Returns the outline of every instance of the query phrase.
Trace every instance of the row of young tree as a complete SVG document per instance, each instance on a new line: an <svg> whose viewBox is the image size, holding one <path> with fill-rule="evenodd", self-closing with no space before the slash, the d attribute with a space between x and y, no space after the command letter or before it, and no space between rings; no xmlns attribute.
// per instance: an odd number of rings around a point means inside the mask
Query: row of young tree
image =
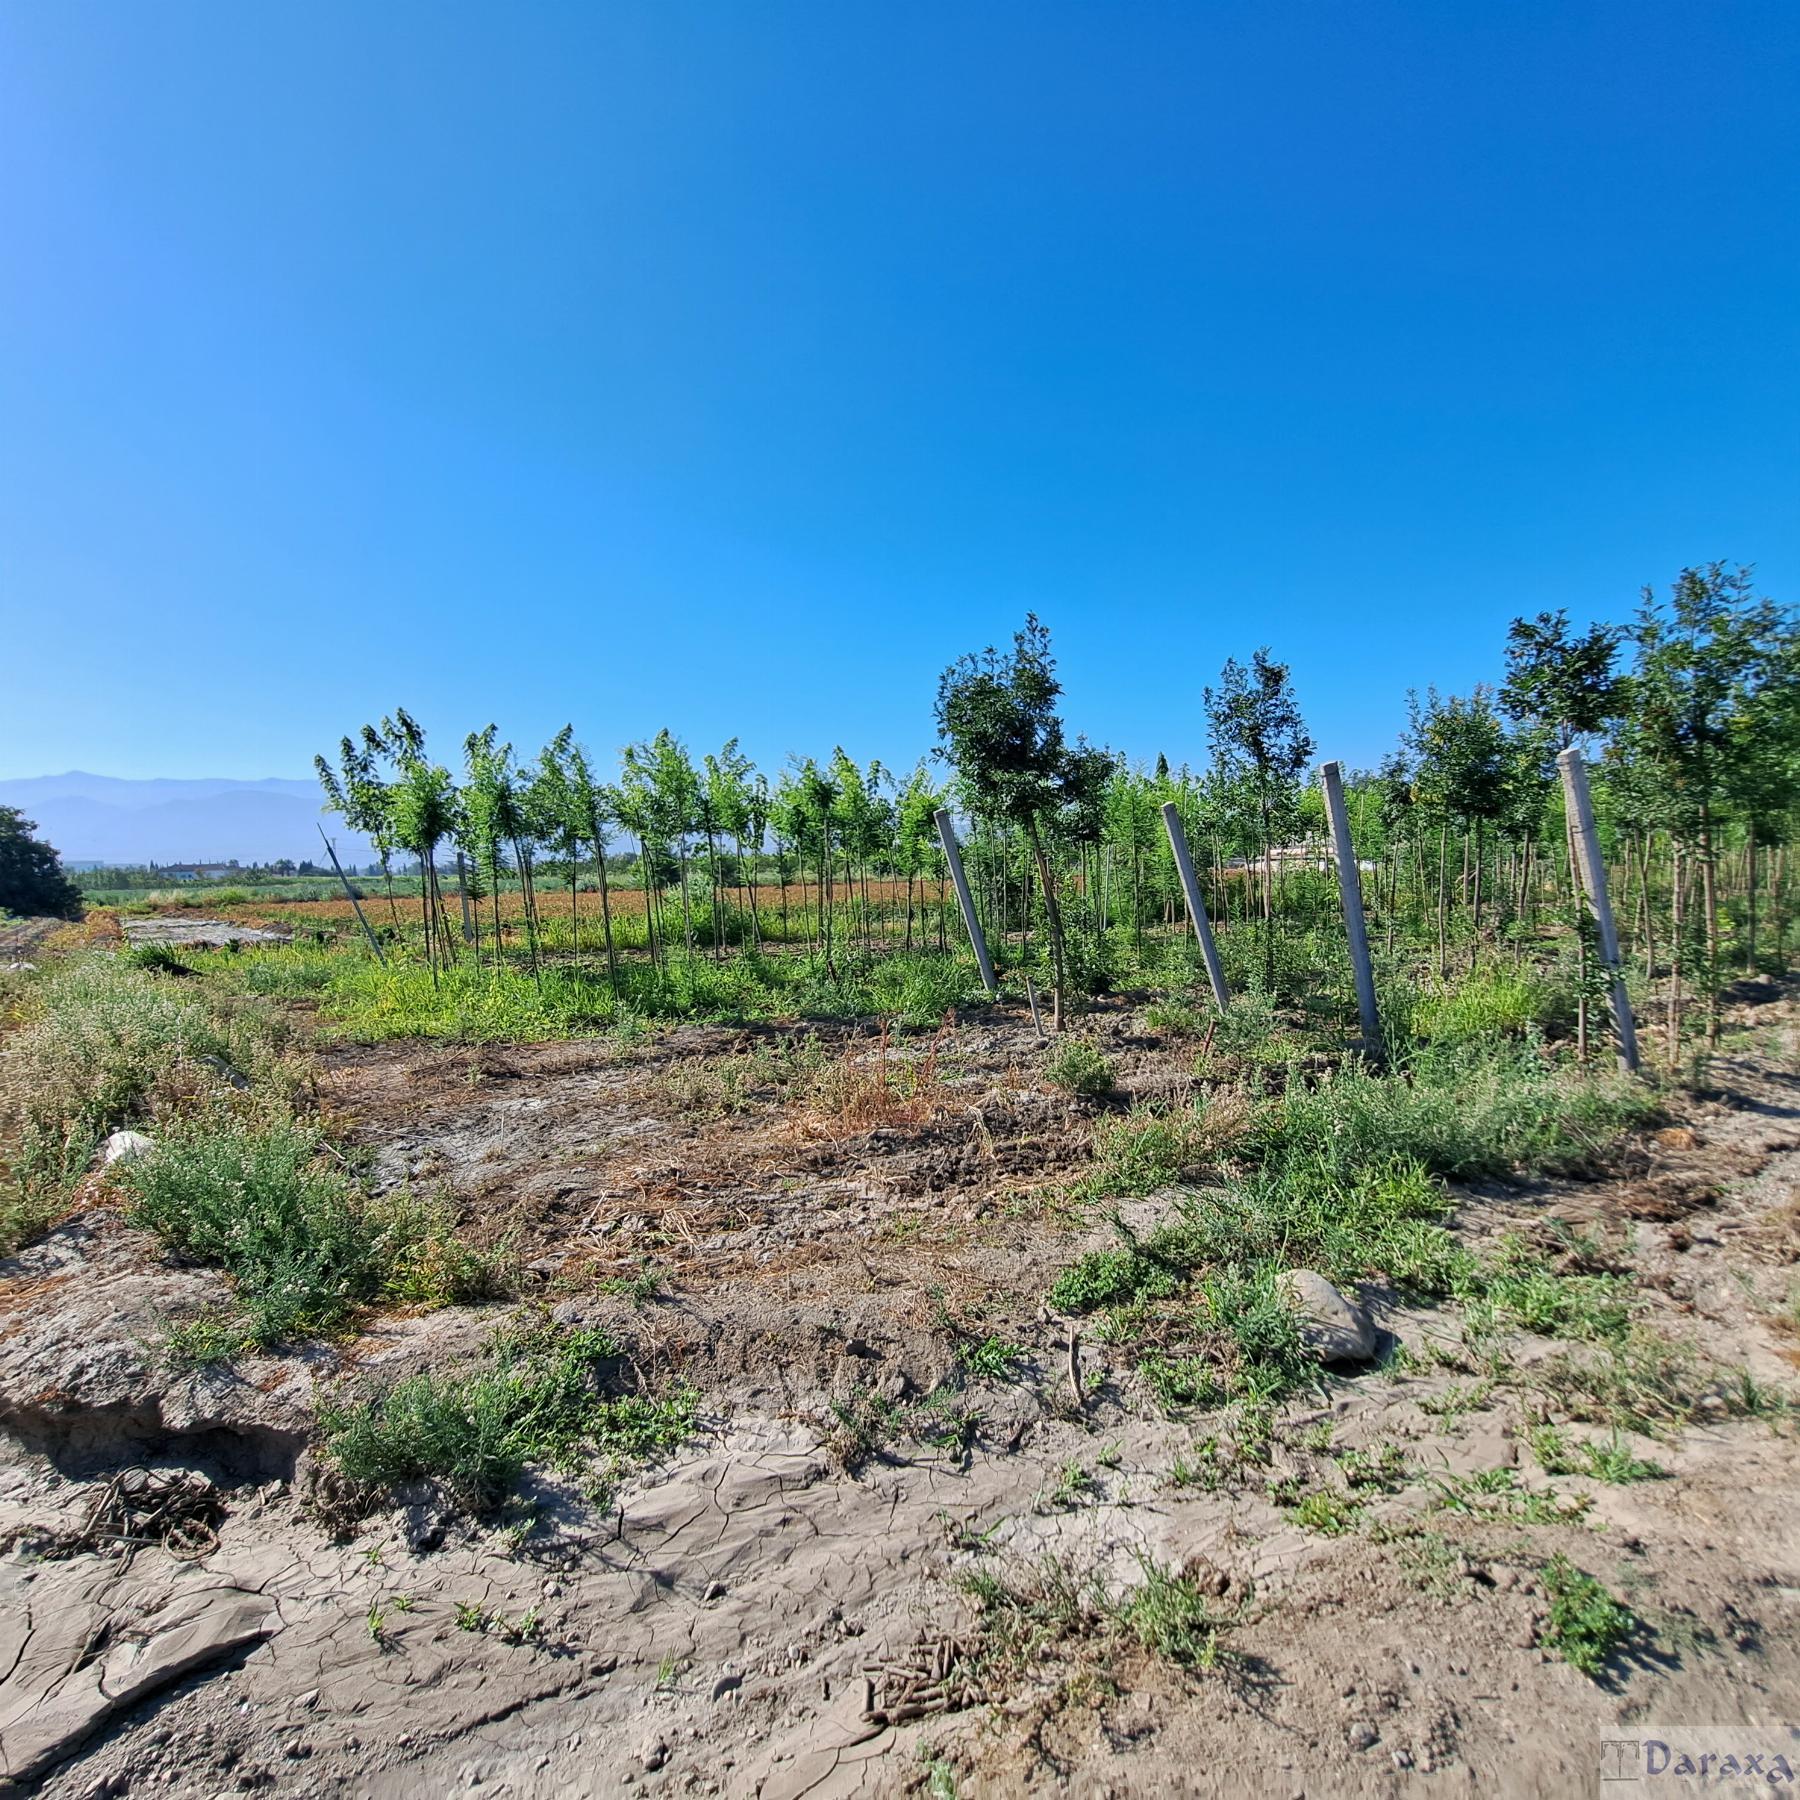
<svg viewBox="0 0 1800 1800"><path fill-rule="evenodd" d="M1227 664L1204 698L1209 767L1139 767L1066 731L1048 631L1031 617L1009 648L960 658L939 681L936 755L902 776L848 757L794 758L771 781L733 742L696 760L670 731L626 748L608 780L566 727L533 759L520 758L491 725L465 739L456 773L428 753L423 732L404 710L342 742L336 765L317 759L328 803L376 844L385 871L401 853L420 865L423 949L435 968L463 953L494 962L509 954L501 891L522 895L522 956L535 971L545 958L537 889L547 870L569 886L574 951L617 969L623 945L609 886L622 872L645 896L631 945L655 960L798 940L833 970L846 948L949 942L936 810L957 814L980 914L1002 956L1042 967L1059 1019L1080 991L1182 924L1180 890L1159 809L1171 800L1182 814L1218 928L1252 932L1262 985L1276 986L1282 925L1328 907L1314 750L1287 667L1265 650ZM1422 950L1446 977L1453 961L1582 926L1553 759L1571 745L1597 757L1595 779L1622 924L1646 982L1662 979L1674 1031L1688 993L1705 991L1711 1032L1727 962L1785 958L1785 853L1797 822L1800 763L1800 634L1791 615L1755 593L1747 571L1716 563L1683 571L1666 598L1648 593L1628 623L1574 629L1564 612L1514 620L1498 681L1463 694L1414 696L1396 752L1346 783L1369 907L1390 951ZM439 872L454 861L473 908L467 929L453 932ZM594 892L583 948L582 889Z"/></svg>

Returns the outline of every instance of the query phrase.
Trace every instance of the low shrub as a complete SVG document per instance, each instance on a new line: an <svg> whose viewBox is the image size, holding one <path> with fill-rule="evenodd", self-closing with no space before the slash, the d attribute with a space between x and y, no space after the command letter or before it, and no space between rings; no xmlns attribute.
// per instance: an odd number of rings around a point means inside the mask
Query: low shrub
<svg viewBox="0 0 1800 1800"><path fill-rule="evenodd" d="M289 1123L250 1125L228 1120L187 1124L166 1135L149 1154L121 1165L120 1181L131 1198L128 1217L158 1235L176 1254L223 1268L232 1278L246 1314L246 1340L264 1344L337 1326L353 1306L379 1293L384 1272L379 1237L352 1182L322 1159L322 1137L316 1129Z"/></svg>
<svg viewBox="0 0 1800 1800"><path fill-rule="evenodd" d="M443 1374L428 1370L398 1381L386 1391L321 1409L320 1422L326 1454L346 1477L377 1495L419 1478L439 1480L475 1513L491 1512L503 1502L527 1467L540 1464L571 1472L597 1462L606 1481L625 1463L653 1457L684 1440L693 1430L696 1398L684 1389L662 1397L605 1394L601 1372L621 1354L617 1341L598 1327L567 1327L539 1318L506 1326L489 1341L485 1367Z"/></svg>
<svg viewBox="0 0 1800 1800"><path fill-rule="evenodd" d="M1541 1631L1540 1642L1589 1678L1598 1680L1609 1660L1638 1634L1640 1627L1636 1616L1592 1577L1558 1554L1542 1569L1541 1578L1550 1599L1549 1613Z"/></svg>
<svg viewBox="0 0 1800 1800"><path fill-rule="evenodd" d="M1044 1078L1054 1087L1079 1098L1099 1098L1111 1092L1115 1084L1114 1071L1110 1063L1091 1040L1079 1037L1064 1038L1047 1056L1044 1065Z"/></svg>

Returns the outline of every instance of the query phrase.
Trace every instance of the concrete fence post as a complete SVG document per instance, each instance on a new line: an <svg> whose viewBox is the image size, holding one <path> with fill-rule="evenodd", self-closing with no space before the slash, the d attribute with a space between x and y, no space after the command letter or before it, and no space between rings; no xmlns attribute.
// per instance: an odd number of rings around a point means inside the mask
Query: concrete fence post
<svg viewBox="0 0 1800 1800"><path fill-rule="evenodd" d="M1375 1061L1385 1060L1385 1053L1365 920L1359 868L1349 828L1339 761L1320 764L1320 775L1356 987L1360 1024L1366 1048Z"/></svg>
<svg viewBox="0 0 1800 1800"><path fill-rule="evenodd" d="M1229 992L1204 905L1184 828L1176 803L1163 802L1161 812L1183 890L1192 926L1200 948L1217 1008L1223 1013L1229 1006Z"/></svg>
<svg viewBox="0 0 1800 1800"><path fill-rule="evenodd" d="M1577 857L1579 878L1598 931L1601 959L1609 977L1610 999L1620 1069L1633 1073L1640 1067L1635 1027L1620 961L1618 940L1583 757L1572 747L1561 752L1557 759Z"/></svg>
<svg viewBox="0 0 1800 1800"><path fill-rule="evenodd" d="M950 813L947 809L939 809L933 815L969 936L986 990L991 994L998 993L997 980L981 926L977 916L964 869Z"/></svg>
<svg viewBox="0 0 1800 1800"><path fill-rule="evenodd" d="M379 943L362 910L359 899L345 874L337 857L333 843L324 833L321 824L319 831L329 857L378 963L385 967L385 959Z"/></svg>

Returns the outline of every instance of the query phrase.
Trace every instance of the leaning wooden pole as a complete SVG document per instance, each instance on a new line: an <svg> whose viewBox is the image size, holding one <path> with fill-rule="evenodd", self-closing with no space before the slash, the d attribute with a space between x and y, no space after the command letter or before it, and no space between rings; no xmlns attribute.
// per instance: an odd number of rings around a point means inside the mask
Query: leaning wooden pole
<svg viewBox="0 0 1800 1800"><path fill-rule="evenodd" d="M966 926L986 990L991 994L999 992L992 963L966 877L950 813L945 809L938 809L933 815Z"/></svg>
<svg viewBox="0 0 1800 1800"><path fill-rule="evenodd" d="M1610 1001L1620 1069L1633 1073L1639 1069L1639 1052L1629 999L1619 957L1619 945L1584 762L1577 748L1562 750L1557 759L1568 814L1573 821L1573 837L1579 868L1580 883L1598 931L1601 958L1609 978Z"/></svg>
<svg viewBox="0 0 1800 1800"><path fill-rule="evenodd" d="M1161 812L1185 897L1189 915L1202 955L1217 1008L1222 1013L1229 1007L1230 996L1204 904L1182 821L1176 803L1171 801L1162 804Z"/></svg>
<svg viewBox="0 0 1800 1800"><path fill-rule="evenodd" d="M1320 775L1356 987L1360 1023L1367 1054L1378 1063L1386 1058L1364 913L1360 873L1349 828L1339 761L1320 764Z"/></svg>
<svg viewBox="0 0 1800 1800"><path fill-rule="evenodd" d="M334 868L351 903L378 963L385 965L385 959L378 941L363 912L358 897L341 867L332 842L319 826L320 834Z"/></svg>

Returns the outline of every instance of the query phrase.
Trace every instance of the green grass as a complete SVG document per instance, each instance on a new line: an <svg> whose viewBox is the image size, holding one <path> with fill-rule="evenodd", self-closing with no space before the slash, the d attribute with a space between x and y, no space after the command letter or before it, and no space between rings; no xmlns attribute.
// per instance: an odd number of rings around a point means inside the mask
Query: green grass
<svg viewBox="0 0 1800 1800"><path fill-rule="evenodd" d="M597 1467L605 1483L622 1464L653 1458L684 1440L693 1431L696 1397L683 1389L661 1397L605 1394L600 1370L619 1356L618 1343L600 1328L565 1328L541 1318L504 1328L489 1342L486 1365L471 1371L421 1371L372 1396L324 1407L319 1418L326 1454L345 1476L378 1494L423 1477L440 1481L475 1513L491 1513L507 1498L528 1465L544 1465L570 1472Z"/></svg>
<svg viewBox="0 0 1800 1800"><path fill-rule="evenodd" d="M119 1126L147 1124L196 1105L228 1104L241 1111L284 1108L302 1078L285 1054L282 1022L251 1006L217 1011L195 984L102 952L73 958L34 981L22 999L27 1016L0 1049L0 1250L10 1249L44 1227L85 1172L101 1139ZM247 1099L238 1082L256 1090Z"/></svg>
<svg viewBox="0 0 1800 1800"><path fill-rule="evenodd" d="M622 961L616 990L598 965L547 968L539 979L512 963L498 969L463 963L434 976L419 961L395 958L384 967L352 949L328 953L286 949L259 954L248 966L266 990L315 993L325 1016L345 1035L367 1043L402 1038L533 1042L635 1027L647 1020L673 1018L742 1022L797 1017L846 1018L885 1017L914 1027L932 1026L957 1007L981 1003L980 979L972 961L926 953L841 952L829 974L819 958L739 952L724 962L675 950L662 968L638 957Z"/></svg>
<svg viewBox="0 0 1800 1800"><path fill-rule="evenodd" d="M1037 1670L1055 1654L1107 1664L1132 1643L1178 1668L1198 1673L1210 1672L1230 1660L1225 1638L1236 1616L1222 1614L1193 1581L1140 1556L1141 1580L1114 1598L1095 1573L1083 1574L1054 1555L1009 1573L980 1568L962 1576L961 1585L979 1611L971 1658L978 1671L1002 1680Z"/></svg>
<svg viewBox="0 0 1800 1800"><path fill-rule="evenodd" d="M1589 1678L1598 1679L1613 1656L1637 1636L1641 1628L1637 1617L1594 1579L1558 1553L1540 1572L1550 1600L1549 1614L1541 1630L1541 1643Z"/></svg>
<svg viewBox="0 0 1800 1800"><path fill-rule="evenodd" d="M492 1262L457 1241L447 1210L404 1194L372 1203L333 1159L320 1128L291 1121L251 1121L214 1116L180 1121L145 1155L120 1166L131 1221L153 1232L178 1256L221 1268L233 1279L240 1315L177 1327L170 1346L177 1361L212 1361L257 1347L336 1329L361 1305L384 1297L432 1305L490 1297L504 1286Z"/></svg>
<svg viewBox="0 0 1800 1800"><path fill-rule="evenodd" d="M1487 1042L1418 1053L1400 1073L1383 1076L1351 1064L1314 1087L1293 1076L1284 1094L1261 1105L1237 1145L1248 1158L1222 1184L1183 1193L1158 1228L1086 1255L1056 1276L1048 1300L1059 1313L1106 1313L1105 1335L1114 1342L1146 1341L1138 1370L1165 1406L1210 1405L1223 1398L1265 1410L1317 1379L1276 1286L1282 1270L1308 1266L1342 1287L1376 1281L1426 1299L1454 1299L1466 1306L1471 1340L1522 1329L1595 1344L1619 1341L1631 1328L1629 1283L1611 1274L1587 1272L1580 1256L1552 1257L1513 1239L1485 1258L1460 1241L1447 1224L1453 1206L1444 1177L1591 1162L1650 1107L1647 1098L1606 1078L1590 1079L1548 1066L1536 1053ZM1157 1187L1207 1139L1202 1108L1177 1113L1136 1112L1096 1135L1096 1164L1078 1191L1143 1191ZM1167 1142L1177 1119L1192 1136Z"/></svg>
<svg viewBox="0 0 1800 1800"><path fill-rule="evenodd" d="M1019 1348L993 1334L979 1339L964 1339L957 1344L954 1354L959 1367L972 1378L1002 1381L1010 1379L1013 1370L1023 1353Z"/></svg>
<svg viewBox="0 0 1800 1800"><path fill-rule="evenodd" d="M1078 1098L1099 1098L1113 1091L1115 1079L1112 1066L1094 1043L1082 1037L1068 1037L1057 1044L1044 1059L1044 1077L1051 1085Z"/></svg>
<svg viewBox="0 0 1800 1800"><path fill-rule="evenodd" d="M1584 1475L1616 1486L1661 1478L1667 1473L1657 1464L1637 1458L1616 1428L1609 1441L1600 1444L1585 1439L1571 1442L1564 1431L1553 1425L1544 1425L1531 1432L1531 1447L1545 1473L1556 1475Z"/></svg>
<svg viewBox="0 0 1800 1800"><path fill-rule="evenodd" d="M1533 970L1512 965L1486 964L1454 985L1429 991L1413 999L1410 1020L1412 1031L1419 1039L1441 1044L1461 1044L1501 1035L1521 1035L1533 1027L1545 1029L1560 1028L1574 1017L1575 1000L1563 987Z"/></svg>
<svg viewBox="0 0 1800 1800"><path fill-rule="evenodd" d="M1357 1064L1343 1068L1316 1086L1294 1084L1260 1116L1249 1147L1269 1167L1289 1173L1310 1165L1341 1178L1369 1165L1416 1163L1431 1174L1453 1179L1505 1175L1524 1170L1579 1170L1592 1167L1629 1127L1655 1114L1655 1099L1645 1087L1617 1074L1583 1074L1547 1061L1530 1045L1484 1039L1465 1044L1426 1046L1407 1057L1396 1074L1383 1076Z"/></svg>
<svg viewBox="0 0 1800 1800"><path fill-rule="evenodd" d="M1544 1365L1537 1377L1547 1393L1573 1419L1654 1437L1706 1417L1786 1417L1793 1409L1792 1397L1765 1386L1744 1370L1727 1369L1708 1360L1693 1342L1668 1338L1635 1322L1615 1340L1576 1348Z"/></svg>
<svg viewBox="0 0 1800 1800"><path fill-rule="evenodd" d="M1214 1162L1231 1129L1225 1117L1204 1101L1182 1106L1137 1105L1122 1117L1098 1120L1093 1134L1093 1164L1076 1186L1076 1197L1085 1201L1149 1194L1186 1178Z"/></svg>
<svg viewBox="0 0 1800 1800"><path fill-rule="evenodd" d="M1119 1625L1150 1653L1181 1668L1204 1672L1217 1668L1225 1654L1224 1635L1229 1623L1190 1578L1161 1568L1147 1558L1139 1558L1143 1580L1124 1595L1111 1610Z"/></svg>

